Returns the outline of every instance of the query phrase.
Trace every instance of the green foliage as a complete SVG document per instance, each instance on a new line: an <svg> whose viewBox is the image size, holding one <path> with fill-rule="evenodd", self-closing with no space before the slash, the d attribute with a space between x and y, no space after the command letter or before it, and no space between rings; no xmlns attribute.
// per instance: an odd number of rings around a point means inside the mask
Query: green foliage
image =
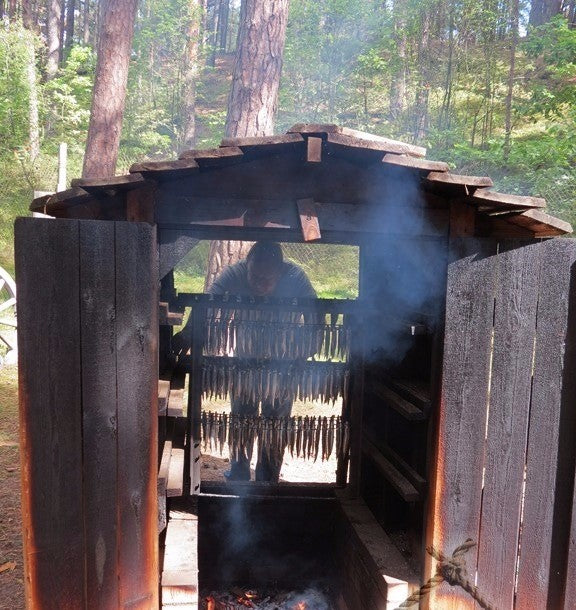
<svg viewBox="0 0 576 610"><path fill-rule="evenodd" d="M54 79L48 82L44 88L44 93L46 100L46 111L47 137L52 138L56 141L79 142L83 148L89 121L92 89L95 67L95 54L89 46L73 46L65 62Z"/></svg>
<svg viewBox="0 0 576 610"><path fill-rule="evenodd" d="M30 87L27 71L30 63L35 61L33 52L38 42L35 36L18 24L7 24L3 21L0 25L0 147L4 150L15 150L27 147L29 134L29 111Z"/></svg>

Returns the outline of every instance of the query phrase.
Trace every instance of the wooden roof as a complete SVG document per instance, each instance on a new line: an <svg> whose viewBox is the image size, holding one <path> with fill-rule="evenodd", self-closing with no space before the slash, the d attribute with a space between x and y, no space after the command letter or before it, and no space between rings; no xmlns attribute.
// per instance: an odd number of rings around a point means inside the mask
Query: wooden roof
<svg viewBox="0 0 576 610"><path fill-rule="evenodd" d="M184 151L177 160L139 162L131 167L128 175L96 180L73 180L71 189L33 200L30 209L58 217L147 220L167 229L205 228L214 237L220 232L229 232L221 238L249 238L250 231L293 232L300 222L297 201L311 201L321 231L327 231L333 241L347 241L345 235L361 231L376 232L402 232L408 226L411 233L423 232L505 237L549 237L573 232L570 224L544 213L545 199L501 193L493 190L493 181L487 176L468 176L453 174L446 163L425 158L426 150L417 146L335 125L296 124L284 135L253 138L227 138L218 148ZM413 212L410 224L406 225L406 209Z"/></svg>

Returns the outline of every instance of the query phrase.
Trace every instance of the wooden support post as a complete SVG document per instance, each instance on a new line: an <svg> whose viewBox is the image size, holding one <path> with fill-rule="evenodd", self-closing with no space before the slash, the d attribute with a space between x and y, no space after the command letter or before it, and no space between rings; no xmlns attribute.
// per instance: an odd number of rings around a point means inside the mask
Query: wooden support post
<svg viewBox="0 0 576 610"><path fill-rule="evenodd" d="M312 137L312 136L307 139L307 163L318 163L322 161L322 139L318 137Z"/></svg>
<svg viewBox="0 0 576 610"><path fill-rule="evenodd" d="M349 481L347 490L349 499L359 497L360 493L362 445L362 430L364 395L364 354L362 333L358 318L353 318L351 322L352 343L350 351L351 370L350 375L350 399L347 406L347 417L350 424L350 464ZM341 482L337 476L337 483Z"/></svg>
<svg viewBox="0 0 576 610"><path fill-rule="evenodd" d="M189 377L188 402L187 414L188 430L184 461L184 473L185 495L190 495L198 494L200 490L200 457L201 435L201 407L202 385L202 351L206 320L206 308L199 304L191 309L192 322L191 371Z"/></svg>
<svg viewBox="0 0 576 610"><path fill-rule="evenodd" d="M453 200L450 204L450 235L452 238L461 237L471 237L475 235L475 223L476 211L474 207L459 201Z"/></svg>
<svg viewBox="0 0 576 610"><path fill-rule="evenodd" d="M143 222L155 224L155 188L151 186L147 187L130 190L126 191L126 218L128 221Z"/></svg>

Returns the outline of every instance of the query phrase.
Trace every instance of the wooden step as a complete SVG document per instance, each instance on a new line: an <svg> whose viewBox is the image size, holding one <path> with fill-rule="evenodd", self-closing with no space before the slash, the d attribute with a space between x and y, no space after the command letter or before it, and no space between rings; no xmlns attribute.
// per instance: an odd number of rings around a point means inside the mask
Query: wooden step
<svg viewBox="0 0 576 610"><path fill-rule="evenodd" d="M166 503L168 483L170 462L171 461L172 443L172 439L167 439L164 444L158 476L157 488L158 492L158 516L159 532L162 532L166 526L167 522L167 508Z"/></svg>
<svg viewBox="0 0 576 610"><path fill-rule="evenodd" d="M164 558L161 581L162 610L169 610L198 609L198 520L197 515L189 511L170 510L165 542Z"/></svg>
<svg viewBox="0 0 576 610"><path fill-rule="evenodd" d="M184 412L184 389L175 389L171 388L169 393L167 406L166 415L170 417L182 417Z"/></svg>
<svg viewBox="0 0 576 610"><path fill-rule="evenodd" d="M168 403L168 399L170 388L170 380L160 379L158 383L158 412L159 416L166 415L167 407Z"/></svg>

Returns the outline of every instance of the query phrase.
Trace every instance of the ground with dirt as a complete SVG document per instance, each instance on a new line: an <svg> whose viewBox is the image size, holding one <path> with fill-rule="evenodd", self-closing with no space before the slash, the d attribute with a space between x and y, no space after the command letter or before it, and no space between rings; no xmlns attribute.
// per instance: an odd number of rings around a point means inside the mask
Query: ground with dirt
<svg viewBox="0 0 576 610"><path fill-rule="evenodd" d="M18 433L17 368L15 365L0 367L0 566L0 610L23 610L25 606L24 601L23 568L22 551L20 493L20 465Z"/></svg>

